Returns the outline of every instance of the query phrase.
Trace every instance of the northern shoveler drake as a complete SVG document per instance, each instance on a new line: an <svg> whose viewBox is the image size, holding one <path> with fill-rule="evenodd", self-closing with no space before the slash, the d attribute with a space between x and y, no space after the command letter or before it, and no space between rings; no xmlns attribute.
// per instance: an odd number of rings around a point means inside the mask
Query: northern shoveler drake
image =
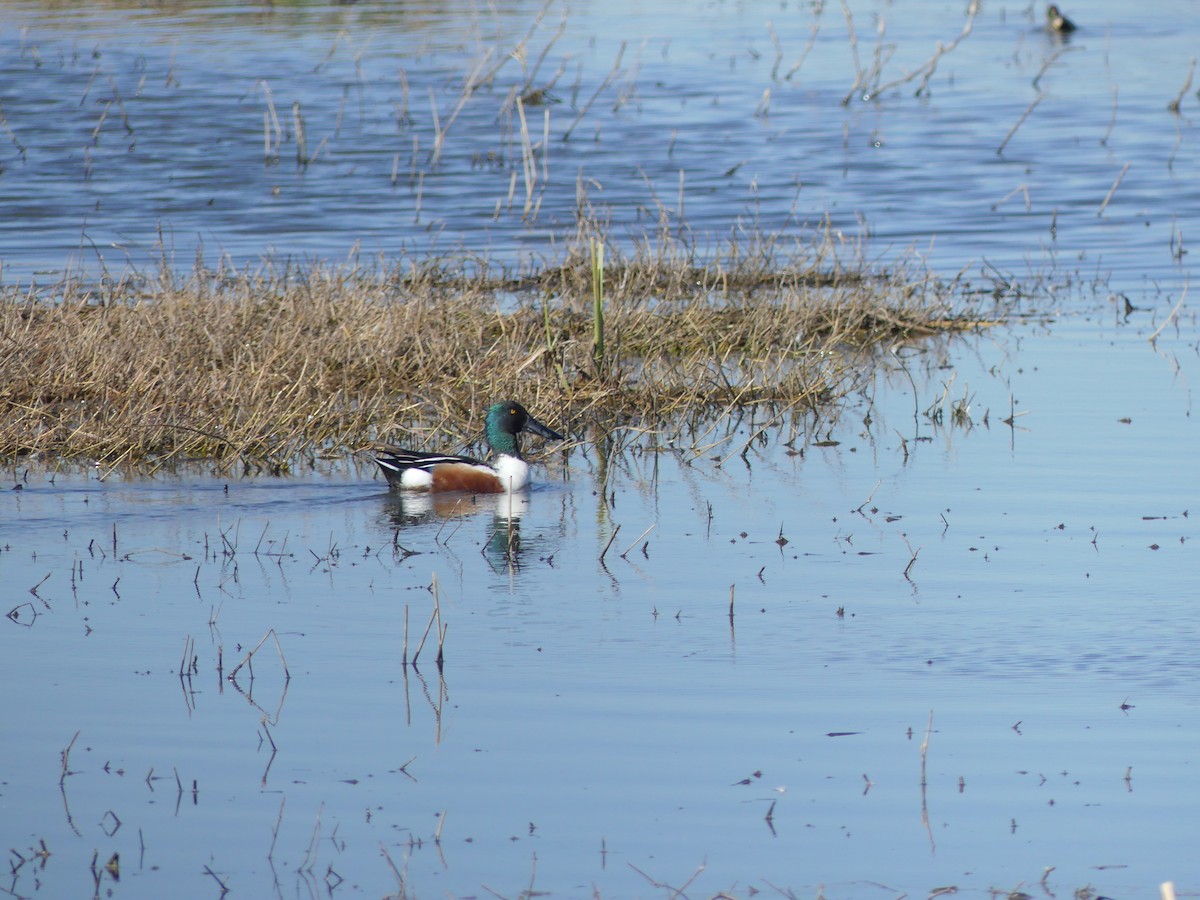
<svg viewBox="0 0 1200 900"><path fill-rule="evenodd" d="M411 451L389 446L378 447L375 459L392 489L426 491L461 491L479 493L497 493L519 491L530 483L530 468L521 455L518 435L522 432L530 432L550 440L564 440L563 436L534 419L521 404L513 401L493 403L488 411L486 421L486 438L495 456L490 464L470 457Z"/></svg>
<svg viewBox="0 0 1200 900"><path fill-rule="evenodd" d="M1050 30L1059 33L1067 33L1074 32L1076 28L1075 24L1064 15L1055 4L1047 7L1047 24Z"/></svg>

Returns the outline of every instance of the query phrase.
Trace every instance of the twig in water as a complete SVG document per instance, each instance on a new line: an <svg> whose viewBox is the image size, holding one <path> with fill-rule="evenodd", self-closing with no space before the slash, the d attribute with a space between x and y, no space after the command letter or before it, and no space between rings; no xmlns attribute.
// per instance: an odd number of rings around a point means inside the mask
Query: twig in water
<svg viewBox="0 0 1200 900"><path fill-rule="evenodd" d="M546 44L528 74L520 93L524 95L529 92L540 68L550 51L565 31L568 20L568 8L564 5L558 29ZM526 37L525 42L532 36L534 30L551 5L549 0L535 18L534 23Z"/></svg>
<svg viewBox="0 0 1200 900"><path fill-rule="evenodd" d="M612 112L616 112L631 99L635 91L637 79L640 72L642 56L649 39L643 39L635 58L631 73L627 79L625 87L619 92L618 97L612 108Z"/></svg>
<svg viewBox="0 0 1200 900"><path fill-rule="evenodd" d="M928 719L925 737L920 747L921 765L921 777L920 784L923 788L927 786L926 768L927 764L927 756L932 728L933 711L931 710Z"/></svg>
<svg viewBox="0 0 1200 900"><path fill-rule="evenodd" d="M1063 46L1050 55L1045 61L1031 82L1032 87L1040 92L1039 81L1053 63L1064 53L1073 48L1069 46Z"/></svg>
<svg viewBox="0 0 1200 900"><path fill-rule="evenodd" d="M273 95L268 83L264 80L259 80L258 87L262 90L267 103L267 109L264 113L264 124L265 160L268 164L278 158L278 149L282 142L282 129L273 100ZM272 144L272 134L275 138Z"/></svg>
<svg viewBox="0 0 1200 900"><path fill-rule="evenodd" d="M272 831L272 841L267 856L268 860L272 859L282 821L286 801L286 797L282 797L280 806L276 821Z"/></svg>
<svg viewBox="0 0 1200 900"><path fill-rule="evenodd" d="M768 20L766 24L769 36L775 51L775 61L770 74L771 80L777 82L779 81L778 72L783 60L783 52L781 43L772 21Z"/></svg>
<svg viewBox="0 0 1200 900"><path fill-rule="evenodd" d="M1185 281L1185 286L1178 301L1164 320L1160 325L1148 339L1152 344L1156 341L1157 337L1174 317L1182 306L1186 298L1190 284L1190 276Z"/></svg>
<svg viewBox="0 0 1200 900"><path fill-rule="evenodd" d="M619 71L622 59L628 43L622 40L613 68L596 90L592 96L583 106L576 118L566 130L561 138L564 142L568 140L573 131L589 110L602 91L610 85Z"/></svg>
<svg viewBox="0 0 1200 900"><path fill-rule="evenodd" d="M409 610L408 604L406 603L404 613L404 635L402 649L402 665L407 665L408 647Z"/></svg>
<svg viewBox="0 0 1200 900"><path fill-rule="evenodd" d="M254 551L254 555L258 557L260 548L269 527L269 519L264 527Z"/></svg>
<svg viewBox="0 0 1200 900"><path fill-rule="evenodd" d="M404 897L408 896L405 877L397 868L386 848L381 842L380 850L387 863L398 883L399 891L393 895L399 897Z"/></svg>
<svg viewBox="0 0 1200 900"><path fill-rule="evenodd" d="M995 211L1009 199L1015 195L1020 194L1024 195L1025 204L1027 213L1031 211L1031 200L1027 184L1023 183L1014 188L1000 200L991 206L991 210Z"/></svg>
<svg viewBox="0 0 1200 900"><path fill-rule="evenodd" d="M971 0L967 10L967 18L959 35L948 44L944 45L939 42L934 53L926 63L904 76L877 87L870 93L874 96L878 96L890 89L913 80L918 76L922 76L921 84L915 92L916 97L925 93L942 57L953 51L972 32L974 20L980 9L980 0ZM883 65L878 62L878 52L877 50L876 80Z"/></svg>
<svg viewBox="0 0 1200 900"><path fill-rule="evenodd" d="M1131 163L1126 163L1104 199L1097 213L1097 218L1102 217L1106 208L1131 165Z"/></svg>
<svg viewBox="0 0 1200 900"><path fill-rule="evenodd" d="M537 181L537 167L525 114L524 104L519 96L516 101L520 124L522 152L522 163L526 192L526 198L522 218L528 218L533 204L533 199Z"/></svg>
<svg viewBox="0 0 1200 900"><path fill-rule="evenodd" d="M656 888L668 891L671 897L681 897L686 896L685 892L690 886L707 868L707 864L701 864L681 886L677 887L655 879L631 863L626 864L644 878Z"/></svg>
<svg viewBox="0 0 1200 900"><path fill-rule="evenodd" d="M81 731L77 730L68 745L61 753L61 771L59 785L63 784L68 774L71 774L69 770L69 754Z"/></svg>
<svg viewBox="0 0 1200 900"><path fill-rule="evenodd" d="M321 825L321 818L323 811L324 803L322 802L319 807L314 824L314 829L304 858L299 865L299 871L310 871L316 862L317 847L319 842Z"/></svg>
<svg viewBox="0 0 1200 900"><path fill-rule="evenodd" d="M919 546L913 553L909 562L903 571L904 578L908 579L910 571L915 564L919 555L920 550Z"/></svg>
<svg viewBox="0 0 1200 900"><path fill-rule="evenodd" d="M615 527L609 539L599 557L599 561L602 563L607 553L619 532L621 526L618 523Z"/></svg>
<svg viewBox="0 0 1200 900"><path fill-rule="evenodd" d="M190 635L185 638L184 650L178 674L182 676L186 675L188 671L188 661L191 656L191 652L194 647L194 640Z"/></svg>
<svg viewBox="0 0 1200 900"><path fill-rule="evenodd" d="M433 587L435 607L435 612L437 616L437 624L439 631L439 648L437 660L439 667L443 660L443 654L442 652L445 639L445 634L448 627L442 620L440 609L440 594L436 577L436 573L434 573L433 582Z"/></svg>
<svg viewBox="0 0 1200 900"><path fill-rule="evenodd" d="M47 601L40 597L40 596L37 592L40 587L50 578L52 573L49 573L35 585L29 589L29 593L38 599L49 609L50 607Z"/></svg>
<svg viewBox="0 0 1200 900"><path fill-rule="evenodd" d="M430 161L435 168L439 163L447 133L477 88L488 79L482 75L484 68L491 60L495 50L489 49L484 56L467 75L458 101L447 119L444 127L441 126L436 105L436 97L432 88L430 88L430 100L434 121L435 139Z"/></svg>
<svg viewBox="0 0 1200 900"><path fill-rule="evenodd" d="M926 769L927 765L927 756L932 730L933 711L931 710L928 719L925 737L920 748L921 760L921 775L920 784L922 800L922 821L926 828L931 847L935 846L931 826L929 821L926 795L927 783Z"/></svg>
<svg viewBox="0 0 1200 900"><path fill-rule="evenodd" d="M633 542L620 554L621 558L626 558L627 554L647 535L656 527L657 523L652 523L639 535L637 539Z"/></svg>
<svg viewBox="0 0 1200 900"><path fill-rule="evenodd" d="M846 95L841 102L843 106L847 105L858 89L865 81L865 73L859 60L857 36L855 32L852 13L846 0L841 0L841 5L846 21L853 64L856 74L855 81Z"/></svg>
<svg viewBox="0 0 1200 900"><path fill-rule="evenodd" d="M274 628L271 628L260 640L258 644L246 654L242 660L229 674L229 679L234 679L238 671L249 662L253 656L269 638L273 638L278 653L282 663L285 675L285 680L290 681L290 674L280 642Z"/></svg>
<svg viewBox="0 0 1200 900"><path fill-rule="evenodd" d="M758 105L755 110L754 117L764 119L769 117L769 112L771 96L771 88L765 88Z"/></svg>
<svg viewBox="0 0 1200 900"><path fill-rule="evenodd" d="M1044 97L1044 93L1040 92L1022 114L1018 121L1014 125L1006 135L996 150L996 155L1001 156L1008 143L1020 127Z"/></svg>
<svg viewBox="0 0 1200 900"><path fill-rule="evenodd" d="M219 897L223 897L230 892L226 883L206 864L204 868L205 873L212 877L217 883L220 889L220 893Z"/></svg>
<svg viewBox="0 0 1200 900"><path fill-rule="evenodd" d="M297 146L297 164L302 168L307 167L309 161L305 123L301 110L301 103L297 99L293 104L293 125Z"/></svg>
<svg viewBox="0 0 1200 900"><path fill-rule="evenodd" d="M431 616L424 633L414 653L412 662L415 667L425 641L437 617L436 607Z"/></svg>
<svg viewBox="0 0 1200 900"><path fill-rule="evenodd" d="M1174 113L1178 113L1183 98L1191 86L1197 58L1193 57L1190 61L1188 72L1184 83L1177 96L1168 104L1167 109Z"/></svg>
<svg viewBox="0 0 1200 900"><path fill-rule="evenodd" d="M820 28L819 17L823 11L824 7L824 3L817 3L815 9L815 14L818 18L811 27L810 32L809 39L796 62L793 64L784 77L784 80L790 81L802 66L807 56L813 47Z"/></svg>
<svg viewBox="0 0 1200 900"><path fill-rule="evenodd" d="M4 115L2 106L0 106L0 128L2 128L18 151L23 162L26 160L26 149L13 131Z"/></svg>
<svg viewBox="0 0 1200 900"><path fill-rule="evenodd" d="M1114 126L1117 112L1118 90L1118 85L1112 84L1112 105L1110 119L1105 133L1100 142L1101 146L1106 146Z"/></svg>
<svg viewBox="0 0 1200 900"><path fill-rule="evenodd" d="M864 507L870 503L881 484L881 480L878 480L870 494L855 511L861 513Z"/></svg>

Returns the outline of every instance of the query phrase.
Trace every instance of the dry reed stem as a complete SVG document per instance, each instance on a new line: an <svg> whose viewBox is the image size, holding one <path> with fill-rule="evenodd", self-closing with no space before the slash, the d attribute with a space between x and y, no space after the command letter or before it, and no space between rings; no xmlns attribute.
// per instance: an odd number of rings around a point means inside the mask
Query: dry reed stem
<svg viewBox="0 0 1200 900"><path fill-rule="evenodd" d="M514 396L555 426L581 435L592 424L600 433L653 431L663 438L691 433L737 409L756 407L782 419L833 407L870 374L872 347L895 340L989 324L990 318L956 309L955 290L923 273L869 271L863 263L840 261L847 248L826 237L805 246L761 236L722 247L702 265L692 248L664 234L624 256L609 247L603 277L606 365L598 372L592 359L595 323L591 231L579 233L557 261L515 272L497 271L486 259L406 260L388 269L200 269L181 279L168 271L90 285L65 281L45 290L0 289L0 457L34 454L101 460L105 468L199 458L279 472L301 461L388 439L441 449L478 439L480 411L497 398Z"/></svg>
<svg viewBox="0 0 1200 900"><path fill-rule="evenodd" d="M1196 58L1192 56L1189 66L1187 74L1183 85L1174 99L1168 103L1167 109L1174 113L1178 113L1183 99L1191 86L1196 64Z"/></svg>
<svg viewBox="0 0 1200 900"><path fill-rule="evenodd" d="M251 661L254 655L266 642L270 638L274 640L275 647L280 658L286 681L290 681L290 674L277 633L272 627L263 636L255 647L247 652L241 661L229 674L228 679L234 680L238 672Z"/></svg>
<svg viewBox="0 0 1200 900"><path fill-rule="evenodd" d="M1005 148L1017 131L1045 96L1040 90L1033 100L1005 136L995 151L997 156L1002 156Z"/></svg>
<svg viewBox="0 0 1200 900"><path fill-rule="evenodd" d="M1131 166L1131 163L1126 162L1101 204L1097 214L1098 218L1102 217L1111 200Z"/></svg>
<svg viewBox="0 0 1200 900"><path fill-rule="evenodd" d="M61 764L60 785L64 783L66 777L71 773L69 767L69 758L70 752L81 732L77 730L68 744L60 753Z"/></svg>

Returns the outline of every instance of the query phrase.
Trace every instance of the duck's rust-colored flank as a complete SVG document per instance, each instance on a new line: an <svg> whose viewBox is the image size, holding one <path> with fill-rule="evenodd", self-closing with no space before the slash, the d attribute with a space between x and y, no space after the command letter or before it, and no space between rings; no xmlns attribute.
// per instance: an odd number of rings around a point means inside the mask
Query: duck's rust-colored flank
<svg viewBox="0 0 1200 900"><path fill-rule="evenodd" d="M478 493L501 493L505 490L498 477L476 467L464 464L441 464L432 469L432 491L464 491Z"/></svg>

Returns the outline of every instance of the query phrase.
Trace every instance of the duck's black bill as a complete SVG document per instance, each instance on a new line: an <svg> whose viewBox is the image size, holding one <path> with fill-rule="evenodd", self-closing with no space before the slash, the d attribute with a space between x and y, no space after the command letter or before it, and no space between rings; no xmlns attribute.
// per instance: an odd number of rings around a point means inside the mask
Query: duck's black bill
<svg viewBox="0 0 1200 900"><path fill-rule="evenodd" d="M531 416L528 416L523 430L530 432L549 440L565 440L564 436L549 428L538 421Z"/></svg>

